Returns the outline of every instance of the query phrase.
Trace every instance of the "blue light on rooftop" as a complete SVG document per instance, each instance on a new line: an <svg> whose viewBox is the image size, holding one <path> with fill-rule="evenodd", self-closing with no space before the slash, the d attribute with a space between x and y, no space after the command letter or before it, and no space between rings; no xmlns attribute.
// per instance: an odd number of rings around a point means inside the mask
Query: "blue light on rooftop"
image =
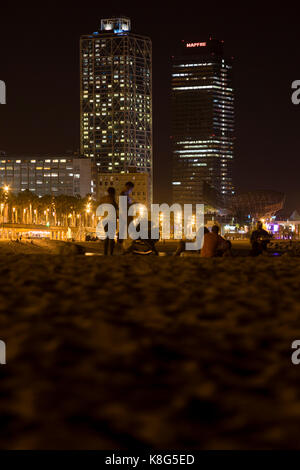
<svg viewBox="0 0 300 470"><path fill-rule="evenodd" d="M114 30L115 35L116 34L120 34L124 35L128 33L123 31L125 30L120 29L118 30Z"/></svg>

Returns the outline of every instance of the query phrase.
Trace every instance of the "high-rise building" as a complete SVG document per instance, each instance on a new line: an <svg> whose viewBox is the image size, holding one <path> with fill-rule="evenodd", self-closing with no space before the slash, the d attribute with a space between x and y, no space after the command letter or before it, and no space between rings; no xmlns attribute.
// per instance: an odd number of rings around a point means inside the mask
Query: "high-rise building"
<svg viewBox="0 0 300 470"><path fill-rule="evenodd" d="M233 194L232 173L232 165L234 153L234 94L232 82L232 60L224 57L223 42L210 38L205 41L193 42L182 41L177 55L172 60L172 138L173 172L172 186L173 194L173 202L182 203L206 203L207 194L215 192L217 200L225 201Z"/></svg>
<svg viewBox="0 0 300 470"><path fill-rule="evenodd" d="M98 173L126 173L134 167L136 172L152 173L152 46L150 38L131 33L131 20L127 18L101 19L100 30L88 35L82 36L80 42L80 91L81 113L81 152L83 156L91 158L95 161Z"/></svg>

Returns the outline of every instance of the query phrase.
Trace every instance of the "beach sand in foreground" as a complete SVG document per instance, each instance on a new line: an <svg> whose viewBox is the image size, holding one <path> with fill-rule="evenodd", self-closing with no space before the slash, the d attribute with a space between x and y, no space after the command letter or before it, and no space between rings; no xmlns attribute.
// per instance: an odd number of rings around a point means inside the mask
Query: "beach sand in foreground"
<svg viewBox="0 0 300 470"><path fill-rule="evenodd" d="M299 448L298 430L300 418L299 368L291 363L291 342L300 337L300 258L241 258L204 260L198 257L141 257L63 256L44 254L4 254L0 254L0 338L7 344L7 364L0 366L1 449L102 449L148 447L155 448L206 449Z"/></svg>

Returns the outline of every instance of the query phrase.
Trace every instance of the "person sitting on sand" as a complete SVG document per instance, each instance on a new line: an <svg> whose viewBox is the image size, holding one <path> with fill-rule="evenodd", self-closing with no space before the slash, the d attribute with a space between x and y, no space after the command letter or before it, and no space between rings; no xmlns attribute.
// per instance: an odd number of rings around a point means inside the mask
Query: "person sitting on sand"
<svg viewBox="0 0 300 470"><path fill-rule="evenodd" d="M233 256L232 249L232 244L230 240L225 240L227 247L225 251L223 252L222 256L225 257L231 257Z"/></svg>
<svg viewBox="0 0 300 470"><path fill-rule="evenodd" d="M174 254L174 256L180 256L185 250L185 242L182 238L182 240L179 240L176 250Z"/></svg>
<svg viewBox="0 0 300 470"><path fill-rule="evenodd" d="M180 256L181 254L182 253L186 251L186 241L187 241L185 237L183 239L179 240L176 250L174 254L174 256ZM209 233L209 230L205 226L203 230L204 230L203 234ZM200 251L201 250L197 250L198 254ZM195 241L194 239L193 241Z"/></svg>
<svg viewBox="0 0 300 470"><path fill-rule="evenodd" d="M124 244L123 255L131 253L143 255L141 254L153 254L157 256L159 255L155 245L159 240L159 235L158 238L152 237L152 229L153 225L151 221L152 220L148 220L148 238L143 238L141 234L136 240L133 240L129 237ZM138 223L135 230L139 233L141 229L140 223Z"/></svg>
<svg viewBox="0 0 300 470"><path fill-rule="evenodd" d="M251 253L250 251L251 256L257 256L267 251L267 246L270 240L271 236L267 231L263 229L263 225L261 221L257 221L257 229L252 232L250 240L252 247Z"/></svg>
<svg viewBox="0 0 300 470"><path fill-rule="evenodd" d="M219 257L224 256L225 253L228 249L228 244L226 240L219 234L219 227L218 225L214 225L212 228L212 233L215 233L217 236L217 245L215 255Z"/></svg>
<svg viewBox="0 0 300 470"><path fill-rule="evenodd" d="M203 246L202 247L200 256L206 258L210 258L215 256L216 254L218 243L218 235L215 231L211 231L211 233L207 228L204 234L204 236Z"/></svg>

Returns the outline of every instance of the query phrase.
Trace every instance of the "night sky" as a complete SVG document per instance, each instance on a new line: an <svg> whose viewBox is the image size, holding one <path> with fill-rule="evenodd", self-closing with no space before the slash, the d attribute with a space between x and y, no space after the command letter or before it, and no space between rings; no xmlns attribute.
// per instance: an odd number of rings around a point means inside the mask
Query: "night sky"
<svg viewBox="0 0 300 470"><path fill-rule="evenodd" d="M204 7L202 2L187 1L181 2L82 2L81 6L61 1L57 2L41 2L38 7L14 3L1 6L0 51L0 79L6 81L8 105L0 107L0 149L10 153L55 153L79 150L79 36L99 29L100 19L124 14L132 19L132 32L151 36L153 43L153 120L154 142L154 195L156 201L169 202L171 185L170 120L170 57L175 53L178 42L183 39L199 41L210 35L224 40L227 54L234 57L234 70L236 97L236 158L234 168L234 184L238 190L273 189L285 192L287 196L287 210L300 209L300 107L291 103L291 82L300 78L300 16L290 2L287 10L276 10L268 4L252 4L251 10L247 7L231 7L229 2L223 2L223 7L214 2L212 7Z"/></svg>

